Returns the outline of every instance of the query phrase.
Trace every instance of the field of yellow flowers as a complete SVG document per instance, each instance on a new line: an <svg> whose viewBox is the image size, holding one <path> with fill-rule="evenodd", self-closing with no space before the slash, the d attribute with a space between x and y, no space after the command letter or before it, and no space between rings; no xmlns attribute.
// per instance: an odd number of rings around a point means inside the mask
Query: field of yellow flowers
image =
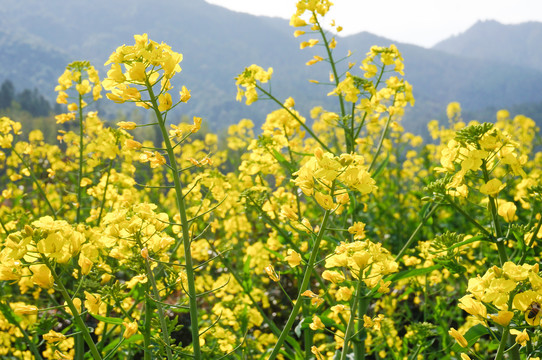
<svg viewBox="0 0 542 360"><path fill-rule="evenodd" d="M0 355L2 359L424 359L539 359L541 355L542 279L539 268L542 232L542 160L539 130L531 119L498 111L495 124L462 121L459 103L448 105L449 124L428 123L432 141L425 145L420 137L405 132L399 123L405 107L415 105L411 86L404 78L403 58L396 46L370 48L364 60L333 52L337 41L319 25L332 3L326 0L300 0L291 21L302 48L317 46L323 52L306 63L327 62L331 77L320 82L338 102L335 110L313 107L309 120L297 111L294 98L277 99L269 89L274 71L251 64L237 76L238 99L254 106L265 99L276 105L259 131L247 118L229 128L226 139L201 131L202 118L194 117L191 123L171 123L167 113L191 99L189 88L173 89L171 79L181 72L182 54L143 35L134 35L134 45L117 47L105 64L111 67L103 79L89 62L73 62L59 78L57 103L66 105L67 112L56 117L58 124L71 123L71 130L59 131L57 144L46 143L40 129L22 129L16 118L0 117ZM86 106L103 95L117 103L130 102L152 113L154 122L145 124L123 121L110 127ZM154 127L162 139L159 143L134 137L134 128Z"/></svg>

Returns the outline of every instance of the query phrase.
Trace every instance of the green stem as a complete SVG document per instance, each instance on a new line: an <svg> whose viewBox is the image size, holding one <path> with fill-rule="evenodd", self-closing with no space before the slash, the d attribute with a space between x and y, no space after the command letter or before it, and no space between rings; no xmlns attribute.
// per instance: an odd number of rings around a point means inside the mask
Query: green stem
<svg viewBox="0 0 542 360"><path fill-rule="evenodd" d="M110 160L107 172L106 182L102 198L100 210L96 226L99 226L102 218L103 212L105 206L107 190L108 189L111 172L113 163L113 160Z"/></svg>
<svg viewBox="0 0 542 360"><path fill-rule="evenodd" d="M445 198L448 204L449 204L457 211L462 215L475 226L484 234L490 239L493 240L495 239L494 235L490 232L467 213L450 198L449 195L445 195Z"/></svg>
<svg viewBox="0 0 542 360"><path fill-rule="evenodd" d="M331 68L334 79L335 87L338 87L340 81L336 66L329 43L322 28L319 23L317 14L313 11L312 13L313 17L316 21L317 26L324 43L324 47L325 47ZM353 147L354 149L352 138L349 133L349 131L353 134L353 128L349 130L345 123L344 126L344 133L346 145L347 147L346 152L349 153L353 152ZM345 121L346 113L343 95L339 94L339 101L340 105L341 117L342 121Z"/></svg>
<svg viewBox="0 0 542 360"><path fill-rule="evenodd" d="M352 335L355 325L356 313L358 309L358 303L360 300L363 287L362 284L362 278L361 278L363 270L360 269L359 277L357 283L355 296L353 300L350 308L351 312L347 327L344 336L344 341L343 348L341 354L340 360L346 360L346 358L348 351L350 339Z"/></svg>
<svg viewBox="0 0 542 360"><path fill-rule="evenodd" d="M79 125L80 129L79 134L79 169L78 174L77 195L78 203L76 215L76 223L79 223L81 219L82 194L82 189L81 182L83 178L84 174L83 164L84 140L84 129L83 114L82 105L83 99L82 95L79 95L79 108L78 106L79 114ZM78 80L81 82L81 79Z"/></svg>
<svg viewBox="0 0 542 360"><path fill-rule="evenodd" d="M498 250L501 267L508 259L505 249L505 246L502 240L503 236L496 204L496 199L492 196L488 195L489 208L491 216L493 221L494 231L496 235L496 243ZM487 183L489 180L489 173L488 173L486 160L482 160L482 165L481 167L483 175L484 181Z"/></svg>
<svg viewBox="0 0 542 360"><path fill-rule="evenodd" d="M52 265L46 257L42 255L41 258L43 262L50 270L56 284L59 290L67 305L71 312L75 322L84 339L88 346L93 359L98 360L103 359L97 348L94 342L86 325L80 315L65 287Z"/></svg>
<svg viewBox="0 0 542 360"><path fill-rule="evenodd" d="M333 152L325 143L321 141L311 129L296 115L288 108L271 94L271 93L267 91L257 84L256 83L256 88L266 95L267 96L285 110L309 133L322 147L322 148L331 153L333 153Z"/></svg>
<svg viewBox="0 0 542 360"><path fill-rule="evenodd" d="M241 287L243 287L244 292L250 300L253 306L255 306L258 311L263 318L265 323L268 325L271 330L277 337L280 336L280 330L277 326L272 319L269 318L263 309L254 298L249 290L245 289L243 285L243 279L239 275L232 267L230 261L221 253L216 248L213 243L208 240L207 241L213 251L218 254L218 256L221 260L222 264L227 268L229 273L233 275L234 278ZM286 339L291 345L296 345L291 343L294 340L290 338Z"/></svg>
<svg viewBox="0 0 542 360"><path fill-rule="evenodd" d="M162 332L162 339L165 345L167 357L168 360L173 360L173 355L171 350L171 346L169 333L162 304L161 299L155 279L153 271L150 266L148 259L146 257L145 264L146 270L148 277L153 293L155 301L155 305L158 311L158 315Z"/></svg>
<svg viewBox="0 0 542 360"><path fill-rule="evenodd" d="M44 360L40 354L39 350L34 342L30 338L27 333L22 327L19 322L16 320L11 311L12 311L10 307L6 304L0 301L0 308L2 313L9 323L16 326L21 332L26 343L33 355L35 359L40 360Z"/></svg>
<svg viewBox="0 0 542 360"><path fill-rule="evenodd" d="M380 153L385 139L389 129L389 126L391 122L391 115L389 115L386 123L381 135L378 146L371 163L367 171L370 172L373 168Z"/></svg>
<svg viewBox="0 0 542 360"><path fill-rule="evenodd" d="M320 228L320 230L314 243L309 260L306 266L303 278L295 304L283 329L278 339L268 360L274 360L279 353L283 343L287 337L290 330L300 310L303 300L301 294L307 290L310 282L311 274L317 258L321 241L325 232L326 228L331 212L330 210L326 210Z"/></svg>
<svg viewBox="0 0 542 360"><path fill-rule="evenodd" d="M311 329L307 327L303 332L303 336L305 353L305 359L310 359L312 355L311 349L313 342L312 331ZM304 318L308 318L310 314L309 312L310 308L306 305L302 307L302 313Z"/></svg>
<svg viewBox="0 0 542 360"><path fill-rule="evenodd" d="M354 342L354 359L361 360L365 359L365 348L366 330L362 324L358 321L356 332L358 335L359 339ZM368 298L362 297L359 302L358 309L359 314L366 314L369 304Z"/></svg>
<svg viewBox="0 0 542 360"><path fill-rule="evenodd" d="M421 229L427 220L428 219L429 219L439 206L437 203L423 218L409 238L403 247L399 252L395 258L395 261L399 261L406 251L412 244L417 234Z"/></svg>
<svg viewBox="0 0 542 360"><path fill-rule="evenodd" d="M528 244L526 244L526 247L522 255L518 264L518 265L522 265L524 262L526 258L528 250L532 247L532 245L536 238L536 233L537 235L539 231L542 226L542 217L541 217L538 222L533 232L533 236L531 238Z"/></svg>
<svg viewBox="0 0 542 360"><path fill-rule="evenodd" d="M146 79L146 86L148 90L152 104L162 135L169 160L169 165L172 171L172 177L174 182L177 204L181 220L182 236L185 258L185 266L187 278L188 291L191 326L192 342L195 360L201 360L201 351L199 341L199 327L197 303L195 284L195 278L193 266L193 261L190 248L191 240L189 232L189 225L187 217L178 168L174 153L164 119L158 108L157 99L150 83Z"/></svg>
<svg viewBox="0 0 542 360"><path fill-rule="evenodd" d="M362 129L367 117L368 113L366 112L365 112L362 119L354 138L358 138L359 135ZM381 70L378 78L375 84L374 88L377 89L380 84L384 72L385 66L384 64L381 68ZM370 99L372 99L374 95L371 95Z"/></svg>
<svg viewBox="0 0 542 360"><path fill-rule="evenodd" d="M0 225L4 231L6 235L6 239L10 234L10 233L6 227L5 224L1 218L0 216Z"/></svg>
<svg viewBox="0 0 542 360"><path fill-rule="evenodd" d="M74 336L75 358L77 360L83 360L85 355L84 346L85 341L82 335L83 334L79 332Z"/></svg>
<svg viewBox="0 0 542 360"><path fill-rule="evenodd" d="M144 360L151 360L151 335L152 317L153 313L152 306L152 302L148 296L147 296L145 302L145 315L144 330L143 334L144 338ZM149 291L148 287L147 285L147 295Z"/></svg>
<svg viewBox="0 0 542 360"><path fill-rule="evenodd" d="M13 153L15 153L25 167L29 172L32 179L38 191L42 196L50 210L53 217L56 221L56 213L54 209L48 199L36 176L36 175L29 165L27 163L15 149L13 149Z"/></svg>
<svg viewBox="0 0 542 360"><path fill-rule="evenodd" d="M509 333L509 328L508 326L504 328L503 329L501 339L497 353L495 357L495 360L501 360L503 359L504 351L507 346L507 344Z"/></svg>

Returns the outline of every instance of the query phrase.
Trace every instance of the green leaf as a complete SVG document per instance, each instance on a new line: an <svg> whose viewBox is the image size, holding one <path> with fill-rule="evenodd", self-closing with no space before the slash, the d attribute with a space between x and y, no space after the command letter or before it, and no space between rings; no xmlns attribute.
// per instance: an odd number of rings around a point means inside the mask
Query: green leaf
<svg viewBox="0 0 542 360"><path fill-rule="evenodd" d="M390 153L388 152L386 157L382 163L376 169L374 173L371 177L376 180L378 177L386 167L388 165L390 157Z"/></svg>
<svg viewBox="0 0 542 360"><path fill-rule="evenodd" d="M89 314L92 316L96 319L103 322L110 324L121 325L123 324L123 319L119 318L105 317L100 315L94 314Z"/></svg>
<svg viewBox="0 0 542 360"><path fill-rule="evenodd" d="M481 337L490 333L487 328L481 324L477 324L469 329L464 336L468 343L469 348L474 345L475 342ZM465 352L466 349L462 347L456 342L455 343L450 350L458 353Z"/></svg>
<svg viewBox="0 0 542 360"><path fill-rule="evenodd" d="M477 235L466 240L455 244L451 246L450 246L449 250L466 245L474 242L481 241L485 239L487 240L487 237L481 235Z"/></svg>
<svg viewBox="0 0 542 360"><path fill-rule="evenodd" d="M433 265L426 268L422 268L407 270L394 274L390 276L385 280L388 281L396 281L409 278L412 277L418 276L425 275L432 272L433 271L442 268L442 265L438 264L434 265Z"/></svg>
<svg viewBox="0 0 542 360"><path fill-rule="evenodd" d="M295 170L290 162L288 162L284 156L276 150L275 149L271 149L273 155L277 161L291 173L295 172Z"/></svg>

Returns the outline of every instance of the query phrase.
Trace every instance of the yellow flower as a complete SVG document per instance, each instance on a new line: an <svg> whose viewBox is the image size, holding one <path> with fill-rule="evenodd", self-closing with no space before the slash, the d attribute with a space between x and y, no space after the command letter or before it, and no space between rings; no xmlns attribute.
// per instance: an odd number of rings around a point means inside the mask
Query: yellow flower
<svg viewBox="0 0 542 360"><path fill-rule="evenodd" d="M520 332L520 331L515 329L511 329L510 332L511 335L516 335L516 340L515 338L516 343L520 344L521 346L525 346L527 342L528 340L529 342L530 338L528 334L524 328L524 330Z"/></svg>
<svg viewBox="0 0 542 360"><path fill-rule="evenodd" d="M82 309L81 308L82 303L81 299L77 298L74 298L72 301L75 308L78 313L80 314ZM68 306L66 302L64 302L64 304L66 312L73 315L70 308Z"/></svg>
<svg viewBox="0 0 542 360"><path fill-rule="evenodd" d="M92 314L97 314L99 311L101 304L102 306L101 296L98 294L92 294L86 291L84 291L85 296L86 300L85 300L84 304L88 311Z"/></svg>
<svg viewBox="0 0 542 360"><path fill-rule="evenodd" d="M49 331L49 332L43 335L43 339L47 341L49 343L53 343L65 340L66 338L66 336L64 334L56 332L52 330Z"/></svg>
<svg viewBox="0 0 542 360"><path fill-rule="evenodd" d="M302 27L307 25L306 21L302 19L298 16L295 14L291 17L289 25L293 27ZM296 37L299 36L298 34Z"/></svg>
<svg viewBox="0 0 542 360"><path fill-rule="evenodd" d="M351 297L353 293L352 289L348 287L340 287L337 292L336 291L335 297L337 301L348 301Z"/></svg>
<svg viewBox="0 0 542 360"><path fill-rule="evenodd" d="M38 309L36 306L32 305L26 305L22 303L17 303L13 305L12 306L13 310L15 314L20 315L34 315L38 313Z"/></svg>
<svg viewBox="0 0 542 360"><path fill-rule="evenodd" d="M514 315L515 314L511 311L504 310L498 312L498 315L490 315L490 317L493 321L502 326L507 326L510 322Z"/></svg>
<svg viewBox="0 0 542 360"><path fill-rule="evenodd" d="M311 349L311 353L315 355L316 359L317 360L326 360L325 358L320 352L316 346L312 346Z"/></svg>
<svg viewBox="0 0 542 360"><path fill-rule="evenodd" d="M502 204L499 204L498 213L499 215L503 217L506 222L511 222L517 219L516 212L517 208L515 204L512 202L506 202Z"/></svg>
<svg viewBox="0 0 542 360"><path fill-rule="evenodd" d="M138 82L144 82L146 77L146 69L144 64L140 62L136 62L131 66L129 68L128 73L130 77L130 80Z"/></svg>
<svg viewBox="0 0 542 360"><path fill-rule="evenodd" d="M79 255L78 264L81 269L81 274L83 275L87 275L89 274L92 267L93 263L92 261L82 254Z"/></svg>
<svg viewBox="0 0 542 360"><path fill-rule="evenodd" d="M522 281L527 279L532 272L538 272L538 270L535 271L534 267L528 264L518 265L509 261L504 263L502 269L504 274L509 278L515 281Z"/></svg>
<svg viewBox="0 0 542 360"><path fill-rule="evenodd" d="M139 150L142 148L142 144L140 142L130 139L126 139L124 144L126 149L133 150Z"/></svg>
<svg viewBox="0 0 542 360"><path fill-rule="evenodd" d="M291 267L295 267L299 265L301 262L301 255L292 249L288 249L287 254L288 254L285 258L285 259Z"/></svg>
<svg viewBox="0 0 542 360"><path fill-rule="evenodd" d="M199 131L201 129L202 119L203 118L194 116L193 119L194 123L191 127L190 131L193 133L195 133Z"/></svg>
<svg viewBox="0 0 542 360"><path fill-rule="evenodd" d="M316 55L315 55L313 59L309 60L306 64L308 66L314 65L315 64L324 60L324 58L320 56Z"/></svg>
<svg viewBox="0 0 542 360"><path fill-rule="evenodd" d="M456 119L461 117L461 107L459 103L457 102L452 102L450 103L449 103L446 110L448 119Z"/></svg>
<svg viewBox="0 0 542 360"><path fill-rule="evenodd" d="M33 275L31 279L37 285L43 288L47 289L52 287L54 283L54 279L50 270L45 264L40 264L38 265L30 265L29 268Z"/></svg>
<svg viewBox="0 0 542 360"><path fill-rule="evenodd" d="M334 206L333 200L331 196L320 192L316 192L314 195L315 199L320 206L326 210L331 210Z"/></svg>
<svg viewBox="0 0 542 360"><path fill-rule="evenodd" d="M468 347L468 342L462 334L458 332L455 328L451 328L449 331L449 333L457 342L460 346L464 348Z"/></svg>
<svg viewBox="0 0 542 360"><path fill-rule="evenodd" d="M130 338L132 336L137 333L138 328L138 324L137 321L133 321L135 322L123 322L123 326L125 327L125 330L123 334L123 337L126 339Z"/></svg>
<svg viewBox="0 0 542 360"><path fill-rule="evenodd" d="M272 281L276 282L280 281L280 275L276 273L276 272L273 266L271 264L267 266L264 268L265 271Z"/></svg>
<svg viewBox="0 0 542 360"><path fill-rule="evenodd" d="M343 282L345 279L344 275L336 271L325 270L322 274L322 278L331 282L335 284Z"/></svg>
<svg viewBox="0 0 542 360"><path fill-rule="evenodd" d="M348 71L344 80L342 80L332 92L328 93L328 96L334 95L339 96L337 95L342 95L346 101L353 102L351 103L356 103L358 99L358 95L360 94L360 90L355 86L354 79Z"/></svg>
<svg viewBox="0 0 542 360"><path fill-rule="evenodd" d="M133 122L129 122L121 121L122 122L118 122L117 125L118 126L123 129L126 130L132 130L136 128L137 126L137 124Z"/></svg>
<svg viewBox="0 0 542 360"><path fill-rule="evenodd" d="M317 315L313 315L312 320L312 321L309 325L310 329L315 331L317 330L321 330L325 328L325 326L321 320Z"/></svg>
<svg viewBox="0 0 542 360"><path fill-rule="evenodd" d="M158 100L159 104L158 109L160 112L163 112L171 108L172 104L172 98L170 94L169 93L166 93L159 95Z"/></svg>
<svg viewBox="0 0 542 360"><path fill-rule="evenodd" d="M483 184L480 188L480 192L486 195L493 196L491 197L496 197L500 191L506 187L506 185L502 183L499 179L494 178L489 181L485 184Z"/></svg>
<svg viewBox="0 0 542 360"><path fill-rule="evenodd" d="M487 309L483 303L475 299L470 295L464 295L459 301L459 307L471 315L478 316L479 318L486 319L487 315Z"/></svg>
<svg viewBox="0 0 542 360"><path fill-rule="evenodd" d="M348 232L354 235L354 240L360 240L365 238L366 237L365 232L365 224L361 222L355 222L352 226L348 228Z"/></svg>
<svg viewBox="0 0 542 360"><path fill-rule="evenodd" d="M181 90L180 93L180 101L184 103L188 101L191 97L190 90L189 90L183 85Z"/></svg>
<svg viewBox="0 0 542 360"><path fill-rule="evenodd" d="M257 82L266 83L270 80L273 73L273 68L268 68L267 72L259 66L254 64L245 69L244 72L236 77L236 85L238 90L237 97L237 101L241 101L244 95L246 98L246 104L249 105L254 102L258 99L257 91L256 90ZM243 86L245 89L244 91L242 88Z"/></svg>
<svg viewBox="0 0 542 360"><path fill-rule="evenodd" d="M300 49L303 49L307 47L312 47L316 45L319 41L316 39L310 39L310 40L303 42L300 45Z"/></svg>

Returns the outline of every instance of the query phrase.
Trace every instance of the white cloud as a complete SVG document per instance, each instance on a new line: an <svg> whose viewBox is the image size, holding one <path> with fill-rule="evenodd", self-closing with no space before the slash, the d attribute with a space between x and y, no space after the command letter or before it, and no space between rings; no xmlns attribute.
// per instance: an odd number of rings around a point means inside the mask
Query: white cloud
<svg viewBox="0 0 542 360"><path fill-rule="evenodd" d="M375 1L347 0L335 0L330 16L343 26L345 35L366 31L398 41L425 46L431 46L440 41L464 31L474 24L477 20L487 20L491 19L508 24L519 23L527 21L542 21L542 0L459 0L449 1L427 0L388 0L379 2ZM233 10L259 15L276 16L288 19L295 10L296 0L205 0L210 3L226 7Z"/></svg>

